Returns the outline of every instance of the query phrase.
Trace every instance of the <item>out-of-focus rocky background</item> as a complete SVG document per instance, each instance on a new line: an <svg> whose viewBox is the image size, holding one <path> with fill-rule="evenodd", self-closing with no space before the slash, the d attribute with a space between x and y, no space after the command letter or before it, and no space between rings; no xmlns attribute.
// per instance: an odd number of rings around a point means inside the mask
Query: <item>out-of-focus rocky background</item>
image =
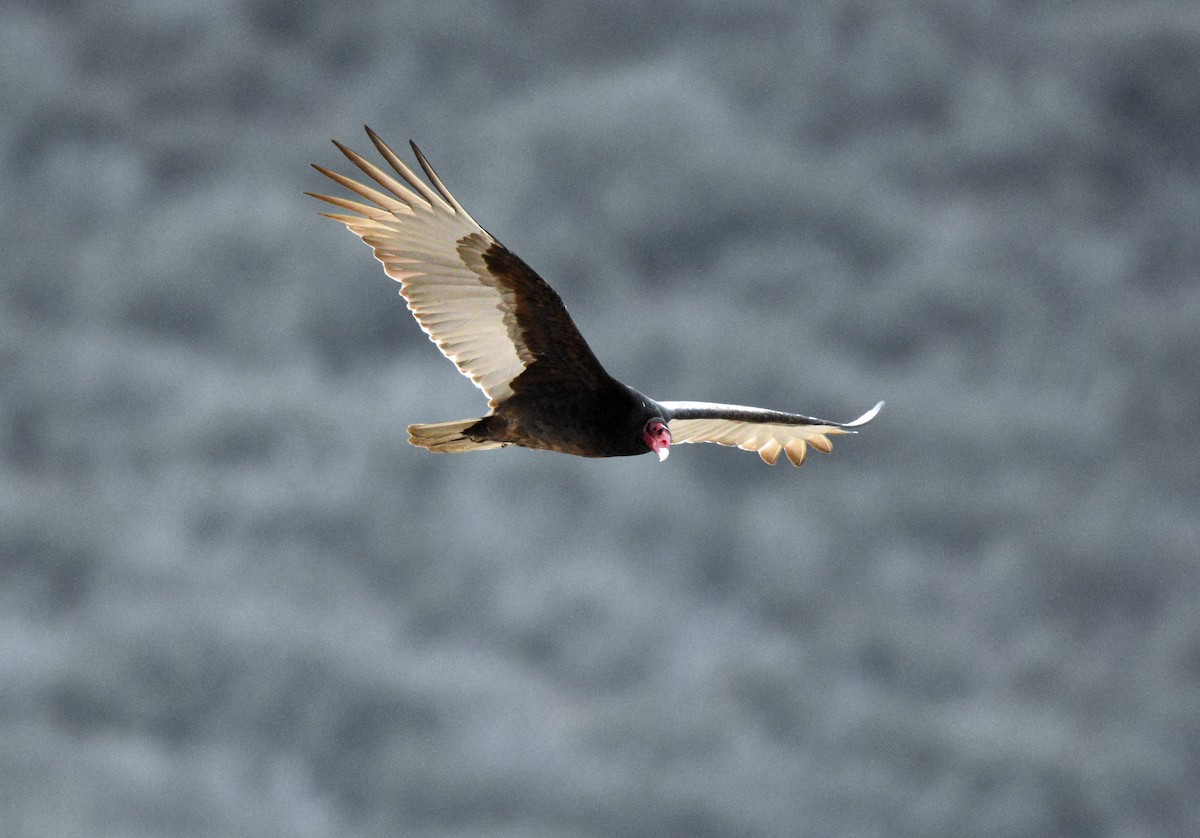
<svg viewBox="0 0 1200 838"><path fill-rule="evenodd" d="M113 0L105 3L8 0L0 19L0 823L11 836L555 836L1167 836L1200 832L1200 13L1192 2L682 2L588 4ZM718 446L681 446L664 466L647 457L597 462L517 450L442 458L405 445L405 424L480 415L484 401L422 335L370 253L300 193L331 188L307 163L347 168L329 137L366 151L365 121L400 148L414 137L473 216L553 283L612 373L656 397L725 400L848 419L886 397L879 420L798 471Z"/></svg>

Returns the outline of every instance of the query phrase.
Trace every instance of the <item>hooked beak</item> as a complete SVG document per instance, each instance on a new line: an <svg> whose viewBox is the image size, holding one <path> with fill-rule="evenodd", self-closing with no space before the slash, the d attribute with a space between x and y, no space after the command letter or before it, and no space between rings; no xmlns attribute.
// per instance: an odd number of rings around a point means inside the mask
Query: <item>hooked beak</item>
<svg viewBox="0 0 1200 838"><path fill-rule="evenodd" d="M657 454L660 462L665 461L669 455L669 447L672 440L670 432L666 425L657 420L652 420L648 424L645 431L645 442L652 451Z"/></svg>

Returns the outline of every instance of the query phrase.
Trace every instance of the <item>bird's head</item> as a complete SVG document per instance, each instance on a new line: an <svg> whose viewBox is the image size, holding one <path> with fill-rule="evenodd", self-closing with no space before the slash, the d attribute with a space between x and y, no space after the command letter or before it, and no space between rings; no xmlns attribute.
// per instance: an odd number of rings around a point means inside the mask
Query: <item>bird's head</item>
<svg viewBox="0 0 1200 838"><path fill-rule="evenodd" d="M669 430L662 417L656 416L647 420L643 428L643 440L648 448L658 455L660 462L667 459L672 438Z"/></svg>

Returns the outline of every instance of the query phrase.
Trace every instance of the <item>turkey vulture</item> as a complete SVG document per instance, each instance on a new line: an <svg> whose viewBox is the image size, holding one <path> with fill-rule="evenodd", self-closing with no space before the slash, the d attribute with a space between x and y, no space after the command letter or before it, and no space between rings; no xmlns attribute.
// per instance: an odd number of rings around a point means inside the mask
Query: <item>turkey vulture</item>
<svg viewBox="0 0 1200 838"><path fill-rule="evenodd" d="M385 192L314 164L315 169L370 203L311 193L305 193L353 214L321 213L344 224L369 245L389 276L401 283L400 291L419 324L445 355L488 396L491 413L481 418L408 426L409 442L435 452L462 452L516 445L590 457L626 456L654 452L665 461L671 443L711 442L756 451L766 463L775 464L783 452L796 467L804 462L807 446L829 453L831 435L849 433L874 418L883 402L852 422L842 423L752 407L698 402L657 402L611 377L602 367L567 312L558 294L535 272L476 223L450 193L415 144L409 143L429 183L424 182L367 126L367 135L400 180L334 140L338 150Z"/></svg>

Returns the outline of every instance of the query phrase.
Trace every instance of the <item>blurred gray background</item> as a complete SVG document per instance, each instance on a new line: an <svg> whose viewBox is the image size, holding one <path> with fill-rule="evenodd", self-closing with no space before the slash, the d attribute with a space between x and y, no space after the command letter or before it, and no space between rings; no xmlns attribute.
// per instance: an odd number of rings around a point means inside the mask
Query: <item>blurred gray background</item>
<svg viewBox="0 0 1200 838"><path fill-rule="evenodd" d="M0 833L7 836L554 836L1172 836L1200 831L1200 11L1193 2L955 2L384 2L7 0L0 11L0 252ZM405 424L479 416L484 401L423 336L368 250L300 193L331 188L307 163L347 168L329 137L366 151L365 121L400 149L414 137L472 215L553 283L611 373L657 397L734 401L847 420L886 397L879 420L798 471L718 446L681 446L663 466L649 457L590 461L518 449L440 458L405 444Z"/></svg>

